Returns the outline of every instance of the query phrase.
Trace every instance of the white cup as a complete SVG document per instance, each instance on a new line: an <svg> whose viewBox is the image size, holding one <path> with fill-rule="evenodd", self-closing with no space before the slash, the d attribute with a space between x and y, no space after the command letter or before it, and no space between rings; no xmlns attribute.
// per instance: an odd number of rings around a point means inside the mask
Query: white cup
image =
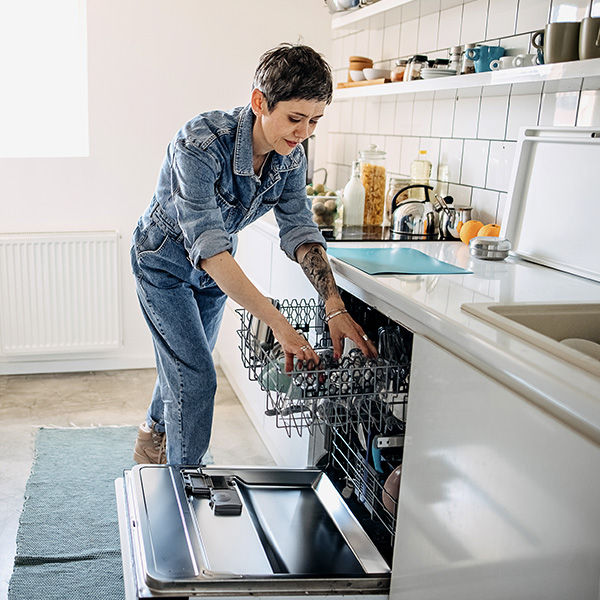
<svg viewBox="0 0 600 600"><path fill-rule="evenodd" d="M495 71L503 69L512 68L516 66L514 63L516 57L512 56L504 56L497 59L491 61L490 66L491 70Z"/></svg>
<svg viewBox="0 0 600 600"><path fill-rule="evenodd" d="M534 66L539 64L538 54L520 54L515 56L513 62L515 67L521 67Z"/></svg>

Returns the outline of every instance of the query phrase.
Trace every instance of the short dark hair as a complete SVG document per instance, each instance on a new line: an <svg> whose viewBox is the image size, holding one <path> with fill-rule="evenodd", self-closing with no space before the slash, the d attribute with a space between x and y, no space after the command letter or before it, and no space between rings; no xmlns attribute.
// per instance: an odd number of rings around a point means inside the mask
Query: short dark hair
<svg viewBox="0 0 600 600"><path fill-rule="evenodd" d="M328 104L332 101L333 86L331 69L329 65L321 55L309 46L284 43L265 52L261 57L254 77L253 88L259 89L265 97L269 111L272 111L276 104L282 101L295 100L311 100L322 101Z"/></svg>

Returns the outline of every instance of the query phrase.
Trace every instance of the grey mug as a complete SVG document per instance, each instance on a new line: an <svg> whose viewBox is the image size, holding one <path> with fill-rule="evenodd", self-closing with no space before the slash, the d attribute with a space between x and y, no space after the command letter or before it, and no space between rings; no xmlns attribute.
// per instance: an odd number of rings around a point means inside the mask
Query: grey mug
<svg viewBox="0 0 600 600"><path fill-rule="evenodd" d="M596 58L600 58L600 17L587 17L582 20L581 24L579 40L579 58L583 60Z"/></svg>
<svg viewBox="0 0 600 600"><path fill-rule="evenodd" d="M561 22L557 23L550 23L546 25L545 29L536 31L532 35L532 45L543 52L543 62L547 64L550 63L567 62L579 59L579 48L580 26L580 22Z"/></svg>

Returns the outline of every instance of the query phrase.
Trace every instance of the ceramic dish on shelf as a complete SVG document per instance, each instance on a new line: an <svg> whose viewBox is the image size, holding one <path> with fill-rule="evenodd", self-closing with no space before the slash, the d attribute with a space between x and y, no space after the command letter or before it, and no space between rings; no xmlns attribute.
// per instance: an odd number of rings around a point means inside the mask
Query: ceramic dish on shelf
<svg viewBox="0 0 600 600"><path fill-rule="evenodd" d="M443 78L441 77L453 76L457 74L456 70L450 69L426 68L421 69L421 77L424 79Z"/></svg>
<svg viewBox="0 0 600 600"><path fill-rule="evenodd" d="M372 80L384 78L388 80L391 76L391 72L389 69L385 69L365 68L363 72L367 80Z"/></svg>

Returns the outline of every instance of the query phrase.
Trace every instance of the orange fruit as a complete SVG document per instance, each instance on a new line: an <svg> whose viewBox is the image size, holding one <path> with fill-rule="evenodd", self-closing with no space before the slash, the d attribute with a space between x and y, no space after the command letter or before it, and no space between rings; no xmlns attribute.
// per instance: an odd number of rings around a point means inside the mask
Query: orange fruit
<svg viewBox="0 0 600 600"><path fill-rule="evenodd" d="M500 225L496 224L487 224L480 229L477 235L480 236L489 236L498 237L500 233Z"/></svg>
<svg viewBox="0 0 600 600"><path fill-rule="evenodd" d="M460 230L460 238L464 243L468 244L470 240L478 235L479 231L483 226L483 222L476 220L469 220L463 224Z"/></svg>
<svg viewBox="0 0 600 600"><path fill-rule="evenodd" d="M458 234L460 234L461 229L463 225L463 223L462 221L458 221L456 229Z"/></svg>

